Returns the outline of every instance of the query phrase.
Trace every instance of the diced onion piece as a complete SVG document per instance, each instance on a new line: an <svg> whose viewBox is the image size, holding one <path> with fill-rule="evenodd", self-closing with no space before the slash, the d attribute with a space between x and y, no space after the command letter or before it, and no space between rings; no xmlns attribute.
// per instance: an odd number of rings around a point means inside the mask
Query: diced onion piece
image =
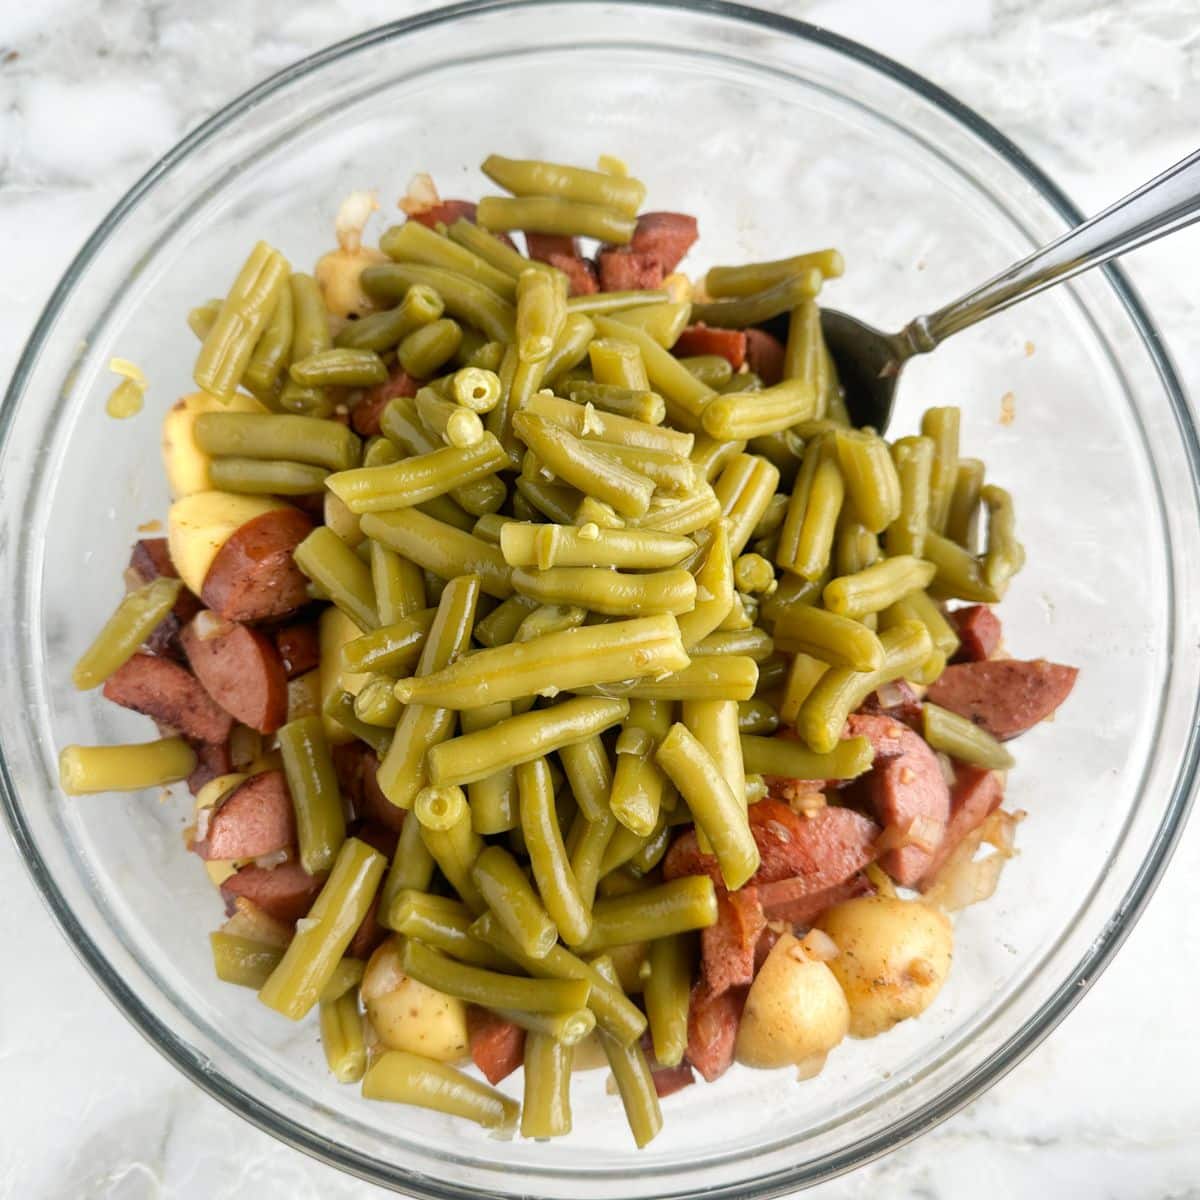
<svg viewBox="0 0 1200 1200"><path fill-rule="evenodd" d="M431 176L425 173L419 173L410 180L405 193L398 202L398 207L410 217L423 213L437 206L440 202L440 196Z"/></svg>
<svg viewBox="0 0 1200 1200"><path fill-rule="evenodd" d="M335 233L340 249L353 253L357 251L361 245L363 231L372 214L380 208L376 192L372 190L352 191L343 201L335 219Z"/></svg>
<svg viewBox="0 0 1200 1200"><path fill-rule="evenodd" d="M830 936L822 930L813 927L805 935L800 943L809 959L813 961L827 962L838 956L839 950L836 944Z"/></svg>

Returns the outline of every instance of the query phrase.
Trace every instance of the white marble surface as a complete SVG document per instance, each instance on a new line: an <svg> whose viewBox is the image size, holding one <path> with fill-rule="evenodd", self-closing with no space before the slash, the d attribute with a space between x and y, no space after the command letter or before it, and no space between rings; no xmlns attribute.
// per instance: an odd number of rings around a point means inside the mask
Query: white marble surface
<svg viewBox="0 0 1200 1200"><path fill-rule="evenodd" d="M211 0L200 7L181 0L39 0L37 4L0 3L0 379L6 376L53 280L106 209L154 158L216 107L272 71L332 41L421 7L410 0ZM1200 937L1189 899L1200 864L1200 828L1193 828L1147 914L1112 967L1050 1040L977 1103L907 1149L816 1192L823 1197L957 1197L1165 1198L1200 1195L1200 1047L1194 1030ZM52 926L7 839L0 837L5 902L0 907L0 960L23 967L0 974L0 1196L70 1200L78 1197L295 1200L384 1194L308 1160L256 1131L200 1093L145 1044L96 988ZM772 7L858 38L925 73L989 117L1049 171L1084 209L1094 209L1193 149L1200 89L1200 44L1193 0L800 0L778 0ZM1187 380L1200 380L1200 231L1132 255L1127 263Z"/></svg>

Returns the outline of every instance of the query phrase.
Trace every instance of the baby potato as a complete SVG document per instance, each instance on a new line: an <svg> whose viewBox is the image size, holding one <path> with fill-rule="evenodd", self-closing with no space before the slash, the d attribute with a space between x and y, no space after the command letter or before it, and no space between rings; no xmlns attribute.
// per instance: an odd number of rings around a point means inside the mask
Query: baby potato
<svg viewBox="0 0 1200 1200"><path fill-rule="evenodd" d="M256 399L239 393L232 395L226 403L207 393L199 392L181 398L167 413L163 420L161 442L164 467L172 497L176 498L213 489L209 468L212 459L196 444L194 429L197 417L204 413L215 412L262 413L267 411Z"/></svg>
<svg viewBox="0 0 1200 1200"><path fill-rule="evenodd" d="M275 510L285 509L289 506L272 498L215 491L202 491L183 496L172 504L168 513L168 542L170 558L185 585L197 596L202 594L206 577L219 551L234 533L248 522Z"/></svg>
<svg viewBox="0 0 1200 1200"><path fill-rule="evenodd" d="M354 249L337 249L324 254L315 266L314 275L329 312L338 318L353 319L374 312L378 306L362 289L360 280L363 268L389 261L386 255L373 247L359 246Z"/></svg>
<svg viewBox="0 0 1200 1200"><path fill-rule="evenodd" d="M398 940L393 936L378 947L367 964L361 987L361 996L372 1026L380 1041L390 1049L407 1051L443 1062L457 1062L470 1052L465 1004L405 975L399 964Z"/></svg>
<svg viewBox="0 0 1200 1200"><path fill-rule="evenodd" d="M796 1065L806 1078L819 1072L828 1052L845 1037L851 1016L845 995L827 963L810 958L797 938L787 933L775 944L750 988L736 1040L735 1055L738 1062L750 1067L770 1069Z"/></svg>
<svg viewBox="0 0 1200 1200"><path fill-rule="evenodd" d="M923 903L878 895L850 900L834 906L817 923L837 945L839 952L829 965L845 993L850 1009L850 1034L863 1039L883 1033L902 1020L919 1015L929 1006L945 981L952 960L953 930L945 914Z"/></svg>
<svg viewBox="0 0 1200 1200"><path fill-rule="evenodd" d="M362 632L351 619L334 606L328 606L320 615L318 626L319 648L319 697L323 724L327 740L334 745L352 741L354 736L343 726L328 715L325 710L335 693L346 691L356 695L368 678L367 674L346 672L341 667L341 649L345 643L362 636Z"/></svg>

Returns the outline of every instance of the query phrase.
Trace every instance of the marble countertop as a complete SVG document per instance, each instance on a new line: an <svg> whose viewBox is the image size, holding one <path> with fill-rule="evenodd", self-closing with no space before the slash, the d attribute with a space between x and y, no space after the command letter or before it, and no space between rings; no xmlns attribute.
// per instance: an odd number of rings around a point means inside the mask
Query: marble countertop
<svg viewBox="0 0 1200 1200"><path fill-rule="evenodd" d="M43 0L0 5L0 376L6 378L50 286L103 213L158 155L220 105L264 76L332 41L426 6L415 0L211 0L200 7L181 0ZM1194 1030L1200 931L1187 899L1200 868L1200 829L1193 824L1162 887L1114 964L1046 1043L976 1103L903 1151L813 1192L823 1200L876 1196L882 1184L893 1198L1024 1196L1154 1198L1200 1196L1200 1042ZM8 839L0 834L0 875L7 885L0 913L0 960L37 966L0 973L0 1196L41 1200L182 1198L210 1200L384 1196L271 1140L203 1095L151 1049L104 998L53 927ZM926 74L994 122L1051 174L1084 210L1094 210L1194 149L1200 86L1200 38L1190 0L911 0L776 0L768 6L857 38ZM1132 254L1125 265L1163 331L1185 381L1200 378L1200 230Z"/></svg>

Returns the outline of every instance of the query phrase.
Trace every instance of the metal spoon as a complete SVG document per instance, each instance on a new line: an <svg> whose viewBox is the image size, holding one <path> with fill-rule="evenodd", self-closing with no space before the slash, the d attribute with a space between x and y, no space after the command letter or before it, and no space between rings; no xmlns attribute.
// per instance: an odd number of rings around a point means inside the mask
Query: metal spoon
<svg viewBox="0 0 1200 1200"><path fill-rule="evenodd" d="M928 353L949 336L1073 276L1200 219L1200 154L1199 150L1089 220L959 298L928 315L916 317L899 332L887 335L844 313L827 309L822 311L822 330L845 388L848 411L856 426L871 426L882 433L890 420L900 373L907 360L917 354Z"/></svg>

